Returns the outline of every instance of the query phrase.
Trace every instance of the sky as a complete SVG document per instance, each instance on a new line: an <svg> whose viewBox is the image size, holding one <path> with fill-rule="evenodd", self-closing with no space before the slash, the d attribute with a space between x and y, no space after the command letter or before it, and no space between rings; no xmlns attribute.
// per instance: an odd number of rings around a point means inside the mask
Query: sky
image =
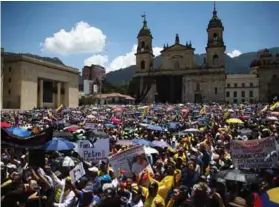
<svg viewBox="0 0 279 207"><path fill-rule="evenodd" d="M212 15L213 7L213 2L154 2L1 2L1 45L7 52L30 53L42 56L57 57L62 60L64 64L80 69L85 65L98 64L104 66L107 72L134 65L136 60L134 55L137 45L137 35L142 26L142 14L146 14L148 24L153 36L153 51L155 56L159 55L164 44L174 45L175 33L180 35L180 43L184 44L190 40L197 54L205 53L207 38L206 28ZM279 2L265 2L216 2L217 15L221 19L224 26L224 40L226 47L226 53L232 57L248 52L257 51L261 49L279 46Z"/></svg>

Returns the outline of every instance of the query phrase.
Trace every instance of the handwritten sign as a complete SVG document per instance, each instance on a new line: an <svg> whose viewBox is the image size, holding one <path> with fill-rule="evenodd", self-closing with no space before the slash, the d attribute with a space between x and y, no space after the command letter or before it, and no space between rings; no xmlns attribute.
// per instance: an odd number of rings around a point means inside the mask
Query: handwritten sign
<svg viewBox="0 0 279 207"><path fill-rule="evenodd" d="M233 161L233 165L239 169L244 168L273 168L276 166L276 162L278 158L278 155L276 151L276 146L274 137L268 137L258 140L252 140L244 141L232 140L230 144L231 152L231 156Z"/></svg>
<svg viewBox="0 0 279 207"><path fill-rule="evenodd" d="M110 152L109 149L109 139L97 139L95 142L91 140L79 140L78 143L78 152L79 154L84 160L89 161L96 161L104 159L108 157Z"/></svg>
<svg viewBox="0 0 279 207"><path fill-rule="evenodd" d="M76 167L69 172L71 178L71 182L74 184L77 181L83 176L86 174L83 166L83 163L79 163L79 164L75 166Z"/></svg>

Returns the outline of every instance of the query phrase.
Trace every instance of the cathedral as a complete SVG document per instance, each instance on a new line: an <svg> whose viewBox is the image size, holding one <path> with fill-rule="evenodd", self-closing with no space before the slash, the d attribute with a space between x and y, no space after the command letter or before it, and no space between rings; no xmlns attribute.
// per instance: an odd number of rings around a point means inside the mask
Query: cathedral
<svg viewBox="0 0 279 207"><path fill-rule="evenodd" d="M154 55L152 49L152 41L153 37L150 28L148 27L145 15L143 15L143 24L137 36L138 44L136 55L136 71L130 83L130 92L136 99L136 103L201 103L211 102L226 103L241 103L248 102L252 103L261 102L267 102L271 101L273 97L279 97L279 53L274 56L266 49L258 52L257 58L251 62L249 74L226 74L225 69L225 52L226 48L223 37L224 27L217 13L214 2L214 7L212 17L209 21L207 28L207 44L205 48L206 54L202 65L196 65L194 58L194 53L195 49L190 41L184 44L180 41L179 34L176 34L172 45L165 45L161 53L161 62L159 66L155 68L153 63L154 61Z"/></svg>
<svg viewBox="0 0 279 207"><path fill-rule="evenodd" d="M213 14L208 24L207 34L206 56L202 65L196 65L194 58L194 53L195 49L190 41L184 44L180 41L179 34L176 34L174 43L171 45L166 44L161 52L161 65L157 68L153 68L153 63L154 57L152 49L152 41L153 37L150 28L148 27L145 15L143 17L143 25L139 32L137 37L138 41L138 45L136 54L136 63L137 69L132 81L138 86L134 92L138 102L152 103L154 102L167 103L206 102L225 102L225 80L226 78L224 62L224 58L226 47L224 43L223 34L224 28L221 20L218 18L216 9L214 4Z"/></svg>

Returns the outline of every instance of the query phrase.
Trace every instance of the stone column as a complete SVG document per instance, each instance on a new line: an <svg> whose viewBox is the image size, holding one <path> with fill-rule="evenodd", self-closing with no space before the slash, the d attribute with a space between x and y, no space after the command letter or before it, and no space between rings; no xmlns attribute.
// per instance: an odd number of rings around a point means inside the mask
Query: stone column
<svg viewBox="0 0 279 207"><path fill-rule="evenodd" d="M170 76L170 92L169 101L170 103L174 103L175 102L174 97L174 76Z"/></svg>
<svg viewBox="0 0 279 207"><path fill-rule="evenodd" d="M61 103L61 84L59 81L57 84L57 107L59 107Z"/></svg>
<svg viewBox="0 0 279 207"><path fill-rule="evenodd" d="M1 92L0 90L1 94L0 109L2 109L3 105L3 90L4 74L4 48L1 48Z"/></svg>
<svg viewBox="0 0 279 207"><path fill-rule="evenodd" d="M64 101L65 107L68 107L69 105L69 95L70 97L69 90L69 83L64 83L64 88L65 92L64 97Z"/></svg>
<svg viewBox="0 0 279 207"><path fill-rule="evenodd" d="M39 94L39 107L42 108L43 108L43 79L40 79L39 82L40 93Z"/></svg>

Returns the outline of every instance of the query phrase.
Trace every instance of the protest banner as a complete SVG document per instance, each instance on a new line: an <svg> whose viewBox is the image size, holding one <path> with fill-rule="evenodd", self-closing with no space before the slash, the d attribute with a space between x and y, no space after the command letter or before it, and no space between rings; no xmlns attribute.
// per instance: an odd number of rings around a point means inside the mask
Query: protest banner
<svg viewBox="0 0 279 207"><path fill-rule="evenodd" d="M80 178L86 174L83 166L83 163L79 163L79 164L75 166L76 167L69 172L71 178L71 182L74 184L76 184L74 183L80 179Z"/></svg>
<svg viewBox="0 0 279 207"><path fill-rule="evenodd" d="M276 146L274 137L269 137L257 140L253 140L243 141L233 140L230 142L231 156L233 161L233 165L238 168L241 169L246 168L244 169L256 168L260 169L265 168L273 168L276 166L276 162L278 158L278 156L276 150Z"/></svg>
<svg viewBox="0 0 279 207"><path fill-rule="evenodd" d="M134 174L138 175L143 172L146 168L149 168L151 172L153 170L152 169L148 160L146 156L145 151L143 146L137 146L124 151L115 154L110 157L109 158L110 163L114 171L115 172L119 172L119 170L124 171L129 175Z"/></svg>
<svg viewBox="0 0 279 207"><path fill-rule="evenodd" d="M108 157L110 152L109 149L109 139L98 139L94 141L92 140L79 140L78 143L77 149L78 153L84 160L89 161L98 161L104 159Z"/></svg>

